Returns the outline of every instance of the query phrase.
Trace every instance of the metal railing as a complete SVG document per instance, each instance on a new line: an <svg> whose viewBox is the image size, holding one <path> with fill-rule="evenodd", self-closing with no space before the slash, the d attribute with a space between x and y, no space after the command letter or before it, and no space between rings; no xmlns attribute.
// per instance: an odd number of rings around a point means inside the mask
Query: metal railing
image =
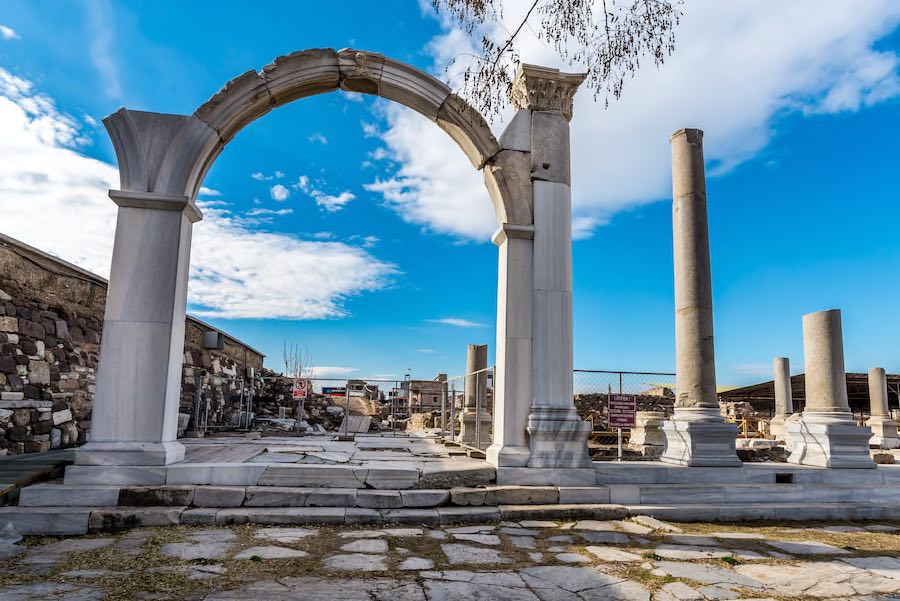
<svg viewBox="0 0 900 601"><path fill-rule="evenodd" d="M494 366L447 379L446 398L442 404L440 434L446 441L479 451L483 451L492 444L493 436L494 392Z"/></svg>

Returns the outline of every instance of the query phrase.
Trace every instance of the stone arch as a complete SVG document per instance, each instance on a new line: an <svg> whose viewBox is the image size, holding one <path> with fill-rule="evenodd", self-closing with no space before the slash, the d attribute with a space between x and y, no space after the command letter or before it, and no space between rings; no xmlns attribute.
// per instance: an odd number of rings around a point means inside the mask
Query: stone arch
<svg viewBox="0 0 900 601"><path fill-rule="evenodd" d="M376 95L405 105L435 122L458 144L475 168L483 171L485 181L499 224L531 225L532 219L528 163L515 153L502 150L483 117L441 81L409 65L376 53L355 50L309 49L279 57L260 71L249 71L234 78L190 116L167 115L122 109L104 120L114 145L120 169L121 189L126 192L151 193L194 200L206 173L226 144L243 128L275 108L305 97L340 90Z"/></svg>

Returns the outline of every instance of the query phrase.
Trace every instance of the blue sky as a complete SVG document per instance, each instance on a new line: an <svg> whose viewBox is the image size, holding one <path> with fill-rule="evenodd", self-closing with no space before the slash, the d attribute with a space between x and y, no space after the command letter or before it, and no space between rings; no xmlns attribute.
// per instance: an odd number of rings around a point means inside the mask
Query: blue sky
<svg viewBox="0 0 900 601"><path fill-rule="evenodd" d="M842 308L848 370L863 371L876 364L899 372L900 309L900 172L897 168L900 99L898 6L882 1L849 8L842 2L757 3L687 0L675 56L658 72L650 66L626 84L625 96L606 110L582 89L572 124L576 368L670 371L674 364L669 133L683 126L705 129L719 384L739 385L766 378L774 355L790 356L796 372L802 368L801 314L827 308ZM268 354L268 365L279 368L283 340L304 346L325 375L432 377L437 371L462 372L468 342L494 343L497 250L489 241L493 214L479 175L445 134L423 118L376 98L331 93L281 107L248 127L226 148L207 177L202 201L207 218L196 227L190 310ZM413 1L323 5L280 3L254 10L238 3L110 2L58 3L6 0L0 13L0 230L106 275L115 213L104 189L117 186L112 149L100 120L120 107L188 114L233 77L290 51L313 47L352 47L377 51L442 76L447 59L467 50L466 39ZM544 45L526 37L521 50L529 62L556 64ZM523 2L507 1L506 19L514 22Z"/></svg>

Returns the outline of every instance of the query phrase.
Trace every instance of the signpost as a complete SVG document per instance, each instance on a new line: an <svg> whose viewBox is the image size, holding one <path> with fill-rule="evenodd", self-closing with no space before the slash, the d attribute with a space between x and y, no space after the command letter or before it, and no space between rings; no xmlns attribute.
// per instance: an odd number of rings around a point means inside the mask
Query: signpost
<svg viewBox="0 0 900 601"><path fill-rule="evenodd" d="M307 380L300 378L295 378L293 383L292 390L292 399L303 399L307 398L308 384Z"/></svg>
<svg viewBox="0 0 900 601"><path fill-rule="evenodd" d="M635 427L636 395L616 394L608 394L608 427L618 429L618 448L617 461L622 461L622 429Z"/></svg>

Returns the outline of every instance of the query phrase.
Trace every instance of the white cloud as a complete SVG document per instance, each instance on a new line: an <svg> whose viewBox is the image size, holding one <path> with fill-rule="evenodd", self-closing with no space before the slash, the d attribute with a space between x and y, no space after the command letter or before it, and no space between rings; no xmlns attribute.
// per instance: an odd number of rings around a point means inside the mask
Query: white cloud
<svg viewBox="0 0 900 601"><path fill-rule="evenodd" d="M684 126L705 129L705 151L711 177L720 174L755 156L774 138L773 120L787 113L833 113L858 110L900 95L897 52L872 47L900 23L900 3L884 0L856 3L831 0L813 3L748 0L691 0L682 6L684 14L678 30L676 52L659 71L647 60L634 79L626 81L624 96L605 109L586 88L578 93L571 129L574 233L582 239L616 212L669 197L671 176L668 135ZM380 135L400 166L390 177L376 181L369 189L381 193L405 220L460 237L487 240L494 223L481 178L442 131L425 125L409 112L393 108L387 111L388 128ZM447 62L470 49L468 38L452 30L434 38L426 49L435 60L435 73L442 75ZM519 39L523 61L565 68L550 49L525 27ZM509 0L504 3L504 18L494 37L504 39L531 4L531 0ZM459 78L452 78L451 85L459 87ZM505 125L499 122L494 128L499 133Z"/></svg>
<svg viewBox="0 0 900 601"><path fill-rule="evenodd" d="M293 209L289 208L279 209L255 208L247 211L245 215L252 216L264 216L268 215L273 216L281 216L288 215L293 213Z"/></svg>
<svg viewBox="0 0 900 601"><path fill-rule="evenodd" d="M357 368L336 366L316 366L309 369L312 378L345 378L350 377L359 370Z"/></svg>
<svg viewBox="0 0 900 601"><path fill-rule="evenodd" d="M89 56L103 83L105 92L110 98L118 100L122 97L122 91L119 55L115 33L121 29L116 26L116 18L112 15L113 9L108 0L96 0L85 4L88 17L87 21L89 28Z"/></svg>
<svg viewBox="0 0 900 601"><path fill-rule="evenodd" d="M426 321L433 323L465 328L478 328L487 327L486 325L461 318L447 317L446 318L432 319Z"/></svg>
<svg viewBox="0 0 900 601"><path fill-rule="evenodd" d="M10 27L2 24L0 24L0 39L8 40L21 39L17 32Z"/></svg>
<svg viewBox="0 0 900 601"><path fill-rule="evenodd" d="M420 348L415 350L416 353L429 354L436 353L435 349L429 348Z"/></svg>
<svg viewBox="0 0 900 601"><path fill-rule="evenodd" d="M274 179L280 179L284 177L284 173L280 171L276 170L273 175L267 175L261 172L255 172L251 174L251 178L260 181L270 181Z"/></svg>
<svg viewBox="0 0 900 601"><path fill-rule="evenodd" d="M276 201L281 202L287 199L290 195L290 191L284 186L280 184L276 184L270 189L271 198Z"/></svg>
<svg viewBox="0 0 900 601"><path fill-rule="evenodd" d="M318 206L328 212L337 212L344 208L344 206L357 197L350 191L344 191L336 195L328 194L312 185L308 176L302 174L293 186L296 189L306 194L315 201Z"/></svg>
<svg viewBox="0 0 900 601"><path fill-rule="evenodd" d="M380 194L388 205L406 222L425 225L434 231L459 237L488 241L496 226L495 214L481 175L444 131L417 113L396 105L386 107L388 128L382 135L392 159L400 165L396 172L385 178L378 178L372 183L364 186L366 190Z"/></svg>
<svg viewBox="0 0 900 601"><path fill-rule="evenodd" d="M113 166L80 154L79 149L84 143L74 119L60 112L49 98L36 94L30 83L0 68L0 156L5 157L0 163L0 231L104 276L108 277L117 209L107 195L108 188L118 188L118 173ZM246 222L222 208L223 201L201 201L205 218L194 226L191 279L188 292L193 314L205 317L315 319L345 316L344 301L354 295L383 288L397 271L393 265L380 261L361 248L342 243L301 240L288 235L250 229ZM70 226L77 219L79 227Z"/></svg>
<svg viewBox="0 0 900 601"><path fill-rule="evenodd" d="M198 196L217 197L223 196L220 191L206 187L201 187Z"/></svg>
<svg viewBox="0 0 900 601"><path fill-rule="evenodd" d="M328 140L321 132L315 132L309 136L308 139L311 143L319 143L324 145L328 144Z"/></svg>

